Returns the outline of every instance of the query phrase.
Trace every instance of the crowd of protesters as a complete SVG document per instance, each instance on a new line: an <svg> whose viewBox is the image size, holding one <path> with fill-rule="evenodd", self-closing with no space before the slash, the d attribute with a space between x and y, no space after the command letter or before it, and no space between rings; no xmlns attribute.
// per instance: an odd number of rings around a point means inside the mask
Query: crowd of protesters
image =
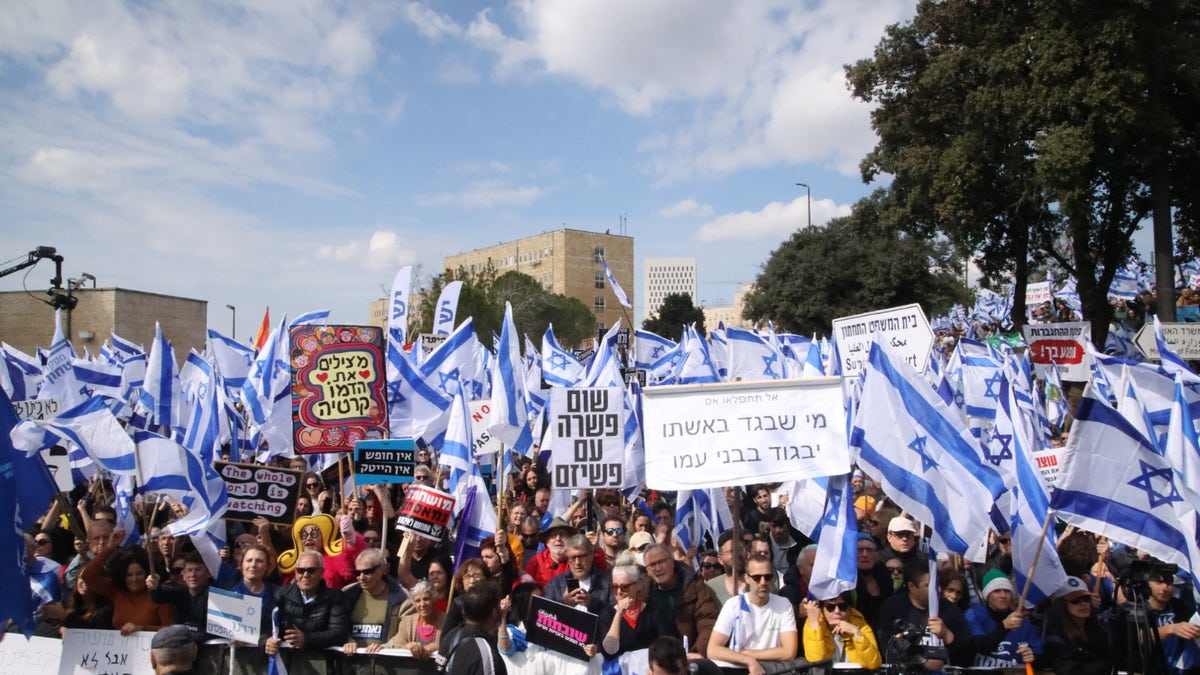
<svg viewBox="0 0 1200 675"><path fill-rule="evenodd" d="M561 512L551 511L551 479L543 467L528 461L506 480L496 534L483 542L478 556L454 561L452 542L431 540L391 528L408 486L369 486L343 497L338 482L311 470L302 457L279 462L304 474L297 520L292 524L227 522L229 543L212 571L187 537L175 538L164 528L187 511L176 502L143 498L136 505L135 519L148 535L140 544L126 546L106 480L93 480L53 504L26 540L40 635L61 636L69 627L148 632L176 624L190 627L197 642L204 642L209 587L218 586L262 599L262 658L288 648L315 653L337 646L347 653L402 649L421 661L450 653L459 670L481 661L515 674L556 655L529 642L526 623L534 595L596 615L598 632L584 653L595 662L630 672L632 654L675 665L692 662L743 668L751 674L803 671L811 663L834 661L872 669L918 655L921 667L934 672L946 666L1033 667L1063 673L1108 673L1125 630L1118 607L1130 600L1125 580L1143 570L1149 616L1174 671L1184 672L1200 628L1192 623L1191 593L1178 593L1176 572L1139 552L1069 527L1061 532L1058 553L1069 579L1059 594L1038 605L1019 603L1023 591L1014 584L1010 538L993 534L983 564L955 557L939 561L936 571L937 612L930 613L930 566L923 543L924 527L900 511L867 475L852 476L858 525L856 588L832 597L815 597L809 588L818 545L796 528L779 484L725 490L732 511L741 515L736 528L708 534L701 545L685 549L674 535L673 494L645 491L632 503L616 490L583 491ZM437 487L443 476L431 451L419 455L413 484ZM270 618L276 608L279 619L275 633Z"/></svg>

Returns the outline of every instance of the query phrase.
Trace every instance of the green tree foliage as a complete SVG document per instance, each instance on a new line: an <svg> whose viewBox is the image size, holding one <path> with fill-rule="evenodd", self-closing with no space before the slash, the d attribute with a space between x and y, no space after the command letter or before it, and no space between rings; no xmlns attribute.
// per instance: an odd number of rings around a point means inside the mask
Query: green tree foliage
<svg viewBox="0 0 1200 675"><path fill-rule="evenodd" d="M492 334L500 334L506 301L512 304L515 324L519 333L526 334L538 345L548 325L553 324L556 337L563 346L574 346L591 336L596 319L585 304L577 299L549 292L533 277L513 270L497 276L490 265L483 270L472 274L463 269L445 271L431 278L420 292L420 300L416 313L416 327L411 329L413 335L432 330L437 300L446 284L456 280L463 282L456 314L459 323L468 316L473 317L477 336L484 346L492 347Z"/></svg>
<svg viewBox="0 0 1200 675"><path fill-rule="evenodd" d="M921 0L912 22L890 27L872 57L846 68L853 95L876 105L871 118L881 140L861 164L864 181L888 173L894 178L880 220L887 227L926 237L943 235L962 250L977 255L985 276L1016 282L1014 321L1023 316L1024 284L1031 268L1049 259L1076 277L1086 317L1093 320L1093 341L1103 345L1111 310L1105 296L1113 275L1132 252L1131 235L1149 215L1174 208L1177 225L1196 224L1197 135L1200 130L1200 5L1186 0L1131 2L1120 0Z"/></svg>
<svg viewBox="0 0 1200 675"><path fill-rule="evenodd" d="M952 248L943 242L931 242L879 225L888 191L880 189L857 203L849 216L836 218L824 225L800 229L770 255L746 300L745 318L758 322L772 321L778 329L805 335L828 335L833 318L917 302L931 315L944 313L953 305L968 298Z"/></svg>
<svg viewBox="0 0 1200 675"><path fill-rule="evenodd" d="M684 326L694 324L697 331L701 336L706 335L703 310L695 306L690 295L685 293L673 293L664 297L662 304L657 312L646 319L643 324L643 329L663 337L677 341L681 338Z"/></svg>

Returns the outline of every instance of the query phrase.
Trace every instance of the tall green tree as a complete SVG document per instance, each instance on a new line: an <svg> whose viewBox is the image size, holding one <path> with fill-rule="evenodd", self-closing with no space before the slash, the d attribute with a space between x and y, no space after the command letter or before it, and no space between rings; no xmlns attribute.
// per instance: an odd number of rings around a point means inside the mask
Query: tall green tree
<svg viewBox="0 0 1200 675"><path fill-rule="evenodd" d="M776 328L804 335L829 335L833 318L917 302L930 314L941 314L968 296L960 277L959 260L947 242L922 239L880 224L888 197L883 188L856 203L849 216L832 219L826 225L800 229L771 253L746 300L745 318L758 322L772 321Z"/></svg>
<svg viewBox="0 0 1200 675"><path fill-rule="evenodd" d="M1093 341L1103 345L1111 312L1105 293L1116 271L1132 252L1131 235L1152 212L1161 220L1164 204L1180 226L1196 223L1193 186L1197 175L1198 93L1200 89L1200 8L1188 0L921 0L913 21L890 27L872 57L846 68L853 95L876 105L871 118L880 140L861 166L865 182L887 173L894 177L880 220L887 226L925 237L944 235L965 253L977 256L983 273L992 279L1007 278L1017 283L1013 320L1023 319L1024 284L1031 268L1049 260L1076 277L1086 317L1093 321Z"/></svg>
<svg viewBox="0 0 1200 675"><path fill-rule="evenodd" d="M673 293L665 296L659 310L643 321L643 329L663 337L677 341L681 339L684 326L694 324L699 335L706 335L703 310L695 306L690 295L685 293Z"/></svg>

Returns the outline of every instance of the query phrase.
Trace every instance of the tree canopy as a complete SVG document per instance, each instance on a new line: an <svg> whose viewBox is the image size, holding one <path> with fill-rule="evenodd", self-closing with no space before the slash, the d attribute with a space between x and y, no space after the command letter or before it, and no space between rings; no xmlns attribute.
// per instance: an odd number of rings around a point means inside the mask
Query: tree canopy
<svg viewBox="0 0 1200 675"><path fill-rule="evenodd" d="M658 311L643 321L643 329L663 337L677 341L681 339L684 326L694 324L697 331L701 336L706 335L703 310L695 306L691 296L686 293L674 293L666 295Z"/></svg>
<svg viewBox="0 0 1200 675"><path fill-rule="evenodd" d="M758 322L773 321L777 329L802 334L828 335L833 318L917 302L930 314L944 313L955 303L964 301L968 295L960 277L959 262L946 242L926 241L879 224L888 192L882 188L857 203L849 216L832 219L826 225L800 229L771 253L746 300L745 318Z"/></svg>
<svg viewBox="0 0 1200 675"><path fill-rule="evenodd" d="M890 27L872 57L846 68L853 95L876 105L871 118L881 140L860 165L865 182L887 173L894 177L879 220L886 226L921 236L941 235L977 258L986 278L1016 281L1014 321L1024 316L1024 285L1031 267L1047 260L1076 277L1086 317L1093 320L1093 341L1103 345L1111 310L1105 295L1114 274L1132 252L1131 236L1148 216L1172 212L1185 233L1196 229L1197 134L1200 130L1200 4L1183 0L1131 3L1120 0L921 0L912 22Z"/></svg>

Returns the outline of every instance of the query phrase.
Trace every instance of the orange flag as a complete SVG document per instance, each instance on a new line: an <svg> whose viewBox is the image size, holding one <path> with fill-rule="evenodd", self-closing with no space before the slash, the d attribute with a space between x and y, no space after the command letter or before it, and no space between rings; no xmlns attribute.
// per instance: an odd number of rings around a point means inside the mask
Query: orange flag
<svg viewBox="0 0 1200 675"><path fill-rule="evenodd" d="M268 305L261 324L254 338L253 345L256 350L261 350L267 339L271 330L269 306Z"/></svg>

